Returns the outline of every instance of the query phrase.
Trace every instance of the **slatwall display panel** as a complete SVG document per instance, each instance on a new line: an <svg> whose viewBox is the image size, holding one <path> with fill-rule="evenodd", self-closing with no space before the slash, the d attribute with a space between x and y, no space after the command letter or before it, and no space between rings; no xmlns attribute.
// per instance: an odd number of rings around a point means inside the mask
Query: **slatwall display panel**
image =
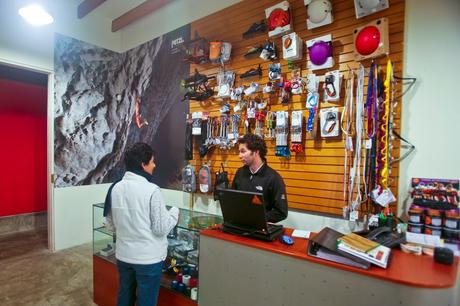
<svg viewBox="0 0 460 306"><path fill-rule="evenodd" d="M275 140L266 140L268 148L268 164L280 173L286 184L290 208L338 215L342 215L342 207L346 205L344 189L344 143L345 137L341 131L340 137L324 139L319 136L313 137L305 132L305 123L309 111L305 108L306 92L301 95L293 95L288 106L281 105L275 97L270 99L270 111L285 110L289 111L300 110L304 112L303 140L304 152L299 154L291 153L291 159L274 156ZM338 70L344 75L341 90L341 98L339 102L320 102L320 109L335 106L343 113L345 95L345 82L349 68L356 69L360 66L354 59L353 33L355 29L381 17L388 17L390 50L389 58L393 61L394 75L402 76L403 66L405 0L391 0L389 9L359 19L355 17L354 1L350 0L332 0L334 23L310 30L306 28L307 11L303 0L290 0L293 29L302 39L304 43L302 59L294 62L294 66L302 69L302 77L311 72L307 68L308 56L305 41L327 34L332 34L333 54L335 64L331 69L317 70L313 73L322 77L327 71ZM254 35L252 38L243 39L242 34L254 23L265 19L265 9L280 2L272 0L246 0L192 23L192 39L196 33L210 41L215 40L232 43L232 52L230 61L225 64L225 69L236 72L235 86L248 85L255 80L262 88L268 81L268 65L272 62L262 60L258 56L247 60L244 56L249 47L264 44L268 38L268 33ZM198 169L205 162L210 165L213 173L219 170L220 164L224 163L231 181L238 168L243 166L238 157L237 148L223 150L216 148L204 158L200 160L198 152L199 143L195 136L194 151L194 158L191 162ZM210 112L211 117L219 117L222 102L212 98L204 102L190 101L190 112ZM197 69L201 73L214 77L220 70L220 65L209 63L191 66L191 74ZM397 198L399 169L397 163L392 165L389 187ZM260 63L263 73L260 79L241 80L238 76L252 68L256 68ZM282 59L281 37L271 38L277 45L279 60L274 61L282 64L282 73L290 75L287 61ZM395 108L394 130L399 132L401 112L401 98ZM392 157L399 157L400 144L398 140L393 140ZM388 56L373 59L384 70ZM401 94L401 83L396 83L396 97ZM361 61L365 68L369 68L372 60ZM364 95L367 91L367 77L368 69L366 69ZM365 153L363 149L361 165L363 165ZM230 101L232 108L237 102ZM391 205L396 210L397 203ZM244 131L240 127L240 135ZM264 93L265 98L270 97Z"/></svg>

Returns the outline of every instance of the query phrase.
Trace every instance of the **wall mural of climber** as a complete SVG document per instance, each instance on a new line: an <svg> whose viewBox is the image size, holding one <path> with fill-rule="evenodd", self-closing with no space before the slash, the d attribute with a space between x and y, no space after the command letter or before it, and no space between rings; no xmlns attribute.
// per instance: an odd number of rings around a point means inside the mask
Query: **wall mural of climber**
<svg viewBox="0 0 460 306"><path fill-rule="evenodd" d="M184 158L185 124L185 115L188 111L189 105L181 101L185 93L180 87L180 81L189 75L190 66L182 60L181 44L190 39L190 26L187 25L123 53L117 53L56 33L54 58L55 76L55 152L54 156L56 180L55 185L59 187L113 182L124 174L123 153L126 147L138 141L149 143L157 153L157 167L152 180L162 188L181 189L179 177Z"/></svg>

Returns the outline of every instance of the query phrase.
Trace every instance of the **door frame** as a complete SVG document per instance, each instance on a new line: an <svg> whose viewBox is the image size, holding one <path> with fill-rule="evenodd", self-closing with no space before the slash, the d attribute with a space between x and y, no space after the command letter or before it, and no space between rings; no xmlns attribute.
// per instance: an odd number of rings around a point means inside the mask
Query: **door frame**
<svg viewBox="0 0 460 306"><path fill-rule="evenodd" d="M54 71L45 68L29 65L22 63L16 62L2 58L0 58L0 64L6 65L17 68L41 73L48 75L47 90L47 222L48 248L51 252L55 252L55 238L54 231L55 233L54 202L54 122L53 118L54 108Z"/></svg>

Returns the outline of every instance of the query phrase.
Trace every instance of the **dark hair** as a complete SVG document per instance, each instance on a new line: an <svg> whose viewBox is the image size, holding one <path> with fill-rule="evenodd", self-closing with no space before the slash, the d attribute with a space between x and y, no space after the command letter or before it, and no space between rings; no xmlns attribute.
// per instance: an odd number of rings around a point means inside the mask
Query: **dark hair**
<svg viewBox="0 0 460 306"><path fill-rule="evenodd" d="M138 170L142 170L142 163L148 164L151 158L155 156L155 153L151 147L147 143L138 142L127 148L124 155L124 163L127 171Z"/></svg>
<svg viewBox="0 0 460 306"><path fill-rule="evenodd" d="M266 161L267 148L265 143L263 139L259 136L254 134L245 134L242 138L238 139L238 144L246 144L247 148L251 151L259 151L260 158L264 161Z"/></svg>

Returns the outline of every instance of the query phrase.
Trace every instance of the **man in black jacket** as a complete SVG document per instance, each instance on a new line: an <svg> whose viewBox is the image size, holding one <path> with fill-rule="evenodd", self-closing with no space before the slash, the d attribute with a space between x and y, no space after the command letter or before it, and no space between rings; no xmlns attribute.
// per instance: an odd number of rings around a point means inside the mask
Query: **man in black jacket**
<svg viewBox="0 0 460 306"><path fill-rule="evenodd" d="M266 144L262 138L253 134L247 134L238 140L239 150L239 159L243 162L244 166L238 169L233 180L233 189L246 191L250 191L263 193L266 211L267 221L272 222L278 222L287 218L288 210L286 191L284 182L281 176L273 169L267 165L266 157L267 151Z"/></svg>

